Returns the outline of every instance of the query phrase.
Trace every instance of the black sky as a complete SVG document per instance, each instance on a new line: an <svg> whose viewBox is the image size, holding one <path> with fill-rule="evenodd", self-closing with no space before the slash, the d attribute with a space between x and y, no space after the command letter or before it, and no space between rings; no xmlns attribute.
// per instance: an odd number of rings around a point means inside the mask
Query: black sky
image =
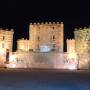
<svg viewBox="0 0 90 90"><path fill-rule="evenodd" d="M80 27L89 26L90 24L90 6L88 1L77 0L73 1L75 0L0 0L0 27L9 28L14 28L15 32L14 39L14 51L16 48L16 40L19 38L29 38L27 37L28 33L28 26L30 22L43 22L48 21L54 22L52 21L59 22L64 22L65 28L65 39L68 38L74 38L73 32L75 27L79 28Z"/></svg>

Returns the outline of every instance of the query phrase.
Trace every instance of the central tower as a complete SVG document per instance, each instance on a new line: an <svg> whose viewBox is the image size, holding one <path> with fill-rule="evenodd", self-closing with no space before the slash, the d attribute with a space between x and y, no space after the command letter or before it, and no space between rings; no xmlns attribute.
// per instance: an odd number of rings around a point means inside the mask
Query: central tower
<svg viewBox="0 0 90 90"><path fill-rule="evenodd" d="M34 24L31 23L29 27L29 35L30 43L32 43L30 47L32 47L33 51L40 51L41 52L48 51L46 52L50 51L63 52L63 39L64 39L63 35L64 31L64 27L63 22L59 23L60 22L54 23L56 22L51 23L50 21L49 23L47 22L45 23L32 23Z"/></svg>

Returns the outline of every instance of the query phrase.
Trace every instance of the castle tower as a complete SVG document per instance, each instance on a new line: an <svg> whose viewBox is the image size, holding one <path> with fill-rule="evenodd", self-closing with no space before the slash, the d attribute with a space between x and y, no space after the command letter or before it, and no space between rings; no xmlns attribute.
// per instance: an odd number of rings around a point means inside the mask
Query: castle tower
<svg viewBox="0 0 90 90"><path fill-rule="evenodd" d="M49 22L50 23L47 22L45 23L38 23L30 24L29 29L29 33L30 37L29 35L30 40L33 44L34 45L30 47L32 47L34 51L38 51L47 50L48 52L48 50L60 52L63 52L63 42L64 36L63 38L64 29L64 25L61 21L61 23L57 22L58 23L52 22L53 23Z"/></svg>
<svg viewBox="0 0 90 90"><path fill-rule="evenodd" d="M84 27L86 28L75 29L74 33L75 35L75 47L78 59L78 68L83 69L90 69L90 28L88 28Z"/></svg>
<svg viewBox="0 0 90 90"><path fill-rule="evenodd" d="M4 30L5 29L0 28L0 53L6 53L7 48L10 52L11 52L13 48L13 36L14 32L12 28L10 31L8 29Z"/></svg>
<svg viewBox="0 0 90 90"><path fill-rule="evenodd" d="M75 40L73 39L67 39L67 52L70 53L75 53Z"/></svg>
<svg viewBox="0 0 90 90"><path fill-rule="evenodd" d="M90 28L82 28L78 29L76 31L76 28L74 32L75 36L75 40L76 44L75 42L76 49L76 51L78 54L85 53L90 53Z"/></svg>
<svg viewBox="0 0 90 90"><path fill-rule="evenodd" d="M30 47L30 43L29 40L22 38L23 39L19 39L17 42L17 50L25 51L29 51Z"/></svg>

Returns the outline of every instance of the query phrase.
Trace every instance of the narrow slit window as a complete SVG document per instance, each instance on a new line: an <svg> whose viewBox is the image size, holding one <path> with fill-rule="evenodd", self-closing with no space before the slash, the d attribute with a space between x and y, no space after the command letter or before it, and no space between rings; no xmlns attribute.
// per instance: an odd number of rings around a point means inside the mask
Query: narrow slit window
<svg viewBox="0 0 90 90"><path fill-rule="evenodd" d="M5 36L3 36L3 40L5 40Z"/></svg>
<svg viewBox="0 0 90 90"><path fill-rule="evenodd" d="M2 48L4 48L4 43L2 43Z"/></svg>
<svg viewBox="0 0 90 90"><path fill-rule="evenodd" d="M54 42L55 40L55 36L54 34L52 38L53 40Z"/></svg>
<svg viewBox="0 0 90 90"><path fill-rule="evenodd" d="M56 46L56 44L53 44L53 48L57 47Z"/></svg>
<svg viewBox="0 0 90 90"><path fill-rule="evenodd" d="M37 40L40 41L40 36L39 37L38 35Z"/></svg>

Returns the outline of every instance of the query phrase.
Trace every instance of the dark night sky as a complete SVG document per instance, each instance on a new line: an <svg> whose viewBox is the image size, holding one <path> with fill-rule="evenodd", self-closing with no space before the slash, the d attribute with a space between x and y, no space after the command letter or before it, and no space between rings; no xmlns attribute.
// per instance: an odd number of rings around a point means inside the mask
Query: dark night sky
<svg viewBox="0 0 90 90"><path fill-rule="evenodd" d="M30 22L42 22L49 21L54 22L52 21L59 22L64 22L65 26L65 38L71 38L75 37L73 35L74 28L79 27L89 26L90 24L90 7L89 2L85 0L86 1L74 0L76 1L72 0L0 0L0 27L14 28L15 29L14 40L14 51L16 48L16 42L17 38L29 38L27 37L28 33L28 26Z"/></svg>

